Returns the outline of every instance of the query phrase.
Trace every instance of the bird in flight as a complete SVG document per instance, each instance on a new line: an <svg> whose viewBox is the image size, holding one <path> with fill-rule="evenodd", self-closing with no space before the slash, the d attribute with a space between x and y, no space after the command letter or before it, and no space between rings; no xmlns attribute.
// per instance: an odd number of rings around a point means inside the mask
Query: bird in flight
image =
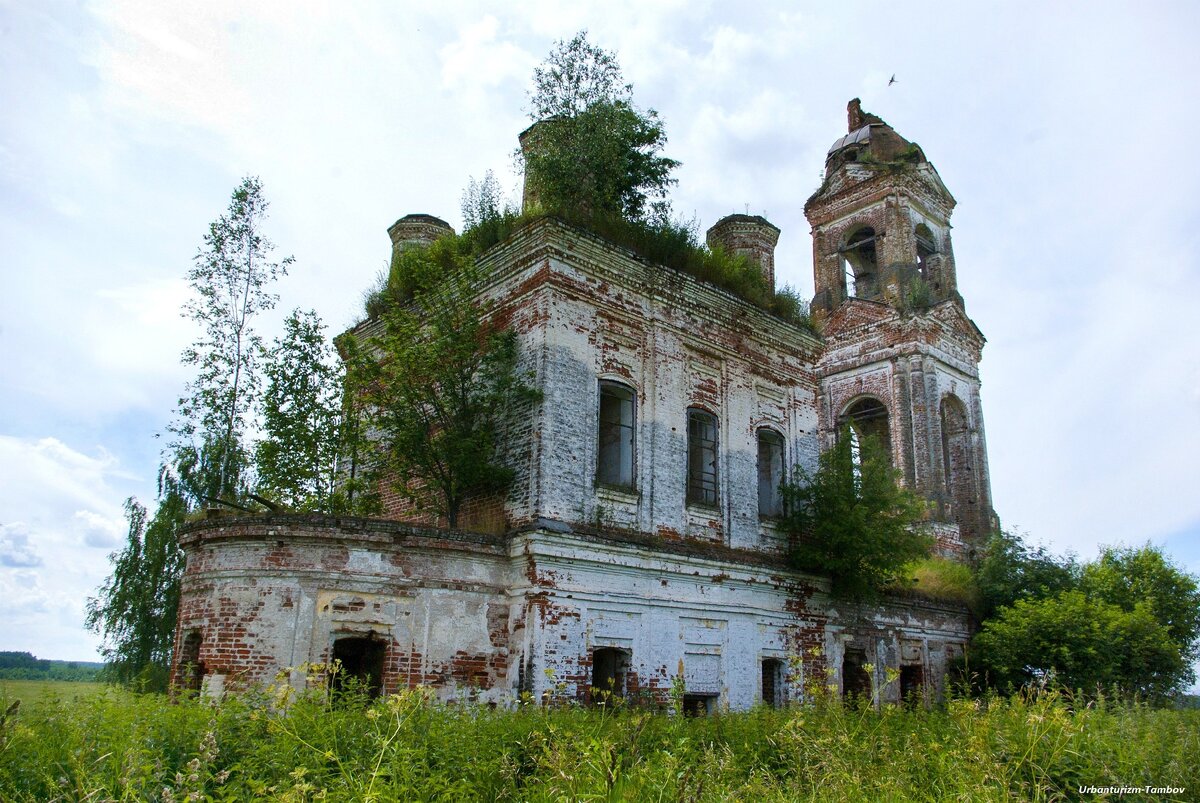
<svg viewBox="0 0 1200 803"><path fill-rule="evenodd" d="M889 88L892 84L897 83L896 79L895 74L893 74L890 79L888 83Z"/></svg>

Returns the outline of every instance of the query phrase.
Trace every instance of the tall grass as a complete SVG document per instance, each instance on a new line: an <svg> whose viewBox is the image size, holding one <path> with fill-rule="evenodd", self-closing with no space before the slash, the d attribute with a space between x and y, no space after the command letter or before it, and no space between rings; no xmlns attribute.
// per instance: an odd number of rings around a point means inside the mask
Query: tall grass
<svg viewBox="0 0 1200 803"><path fill-rule="evenodd" d="M82 800L634 800L707 801L1052 800L1077 798L1079 785L1174 786L1188 790L1180 795L1146 795L1139 799L1194 799L1200 784L1200 713L1101 702L1079 707L1055 691L981 700L955 699L934 710L856 707L830 703L692 719L629 709L605 711L529 706L512 711L438 704L425 690L406 691L369 705L353 700L334 705L320 695L301 696L283 710L266 697L229 697L219 703L111 691L80 699L50 698L22 706L0 726L0 799L17 801Z"/></svg>

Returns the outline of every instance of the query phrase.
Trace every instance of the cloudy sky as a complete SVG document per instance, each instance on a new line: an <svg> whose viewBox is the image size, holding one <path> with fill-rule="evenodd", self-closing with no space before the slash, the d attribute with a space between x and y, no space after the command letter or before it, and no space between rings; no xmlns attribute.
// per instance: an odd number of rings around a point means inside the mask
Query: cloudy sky
<svg viewBox="0 0 1200 803"><path fill-rule="evenodd" d="M952 222L960 285L969 313L989 339L982 366L994 501L1003 522L1052 547L1092 558L1100 544L1161 544L1188 570L1200 573L1200 358L1185 323L1200 292L1200 165L1188 140L1200 126L1196 3L897 3L528 2L500 12L498 4L163 2L0 0L0 596L0 648L65 659L95 659L96 638L82 630L84 602L108 573L107 557L124 539L123 499L151 501L162 433L187 375L177 357L195 333L179 313L191 258L243 175L260 175L272 205L267 234L297 262L280 286L280 313L262 324L268 337L291 307L315 308L336 332L357 318L361 296L388 258L387 226L403 214L425 211L459 225L459 199L468 180L490 169L516 194L510 155L524 126L531 71L556 41L587 27L594 42L616 51L640 104L658 109L668 127L668 154L682 161L674 208L705 227L731 211L764 214L783 230L776 259L779 278L812 295L811 246L802 206L819 183L825 150L845 131L845 105L854 96L925 150L960 204Z"/></svg>

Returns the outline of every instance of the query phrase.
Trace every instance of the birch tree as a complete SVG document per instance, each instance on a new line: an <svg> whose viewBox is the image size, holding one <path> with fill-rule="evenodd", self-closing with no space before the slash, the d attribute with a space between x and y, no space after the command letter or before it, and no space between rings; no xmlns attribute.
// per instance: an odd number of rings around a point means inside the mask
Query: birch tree
<svg viewBox="0 0 1200 803"><path fill-rule="evenodd" d="M267 289L271 283L286 273L292 258L271 262L274 245L264 236L262 228L268 206L258 177L245 177L233 193L227 212L212 223L187 278L196 295L184 307L184 314L202 327L202 335L182 353L183 364L196 368L197 374L179 401L177 419L170 429L174 436L171 460L192 502L215 498L231 499L243 496L247 488L248 450L244 440L261 393L260 361L263 350L262 340L252 326L257 315L274 307L278 297Z"/></svg>

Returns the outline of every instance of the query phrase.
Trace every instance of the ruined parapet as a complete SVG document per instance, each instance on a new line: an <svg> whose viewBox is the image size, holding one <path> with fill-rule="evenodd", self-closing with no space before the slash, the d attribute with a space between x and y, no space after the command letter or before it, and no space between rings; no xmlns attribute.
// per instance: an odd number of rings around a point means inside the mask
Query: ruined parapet
<svg viewBox="0 0 1200 803"><path fill-rule="evenodd" d="M710 248L720 247L730 254L746 256L749 260L759 265L768 287L773 290L775 286L774 251L781 231L763 217L743 214L731 214L721 219L707 231L706 242Z"/></svg>
<svg viewBox="0 0 1200 803"><path fill-rule="evenodd" d="M834 143L827 153L826 171L835 170L844 163L857 161L868 164L881 164L901 162L916 164L927 163L927 159L919 146L900 135L880 117L862 110L860 99L854 98L847 104L848 134Z"/></svg>
<svg viewBox="0 0 1200 803"><path fill-rule="evenodd" d="M454 229L447 223L439 218L427 214L418 213L406 215L387 229L393 245L393 257L410 247L427 246L443 236L454 234Z"/></svg>

